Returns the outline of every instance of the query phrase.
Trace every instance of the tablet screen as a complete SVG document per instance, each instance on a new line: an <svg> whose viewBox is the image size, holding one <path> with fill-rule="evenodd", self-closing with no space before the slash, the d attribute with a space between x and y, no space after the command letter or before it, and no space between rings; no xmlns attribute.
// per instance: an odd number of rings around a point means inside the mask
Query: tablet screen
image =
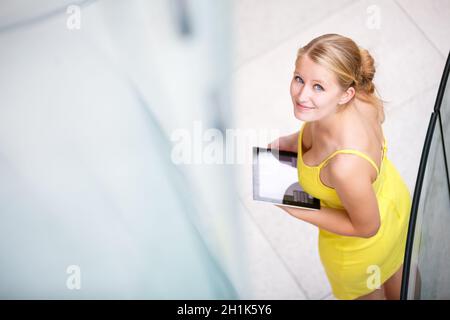
<svg viewBox="0 0 450 320"><path fill-rule="evenodd" d="M254 200L267 202L294 207L299 207L316 210L320 209L320 200L313 197L304 191L298 182L297 165L297 154L292 152L268 149L257 147L253 147L253 198Z"/></svg>

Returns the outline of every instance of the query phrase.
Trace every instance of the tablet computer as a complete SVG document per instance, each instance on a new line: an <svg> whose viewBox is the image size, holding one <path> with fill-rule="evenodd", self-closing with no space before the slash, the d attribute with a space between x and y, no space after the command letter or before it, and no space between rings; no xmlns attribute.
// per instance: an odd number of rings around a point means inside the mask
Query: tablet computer
<svg viewBox="0 0 450 320"><path fill-rule="evenodd" d="M298 182L297 165L297 153L272 149L257 147L253 147L253 200L267 202L280 205L313 210L320 210L320 200L312 196L305 192Z"/></svg>

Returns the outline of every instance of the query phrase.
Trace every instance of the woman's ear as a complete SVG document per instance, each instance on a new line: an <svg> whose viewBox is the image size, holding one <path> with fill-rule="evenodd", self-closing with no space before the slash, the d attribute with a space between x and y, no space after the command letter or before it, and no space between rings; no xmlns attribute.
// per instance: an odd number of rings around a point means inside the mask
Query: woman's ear
<svg viewBox="0 0 450 320"><path fill-rule="evenodd" d="M351 85L342 95L340 99L338 104L344 104L351 100L354 96L356 92L352 85Z"/></svg>

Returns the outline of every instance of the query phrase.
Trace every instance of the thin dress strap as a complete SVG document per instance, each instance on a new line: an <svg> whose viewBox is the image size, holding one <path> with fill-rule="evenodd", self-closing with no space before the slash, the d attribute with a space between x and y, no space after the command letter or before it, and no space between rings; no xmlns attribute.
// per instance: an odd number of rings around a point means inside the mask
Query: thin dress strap
<svg viewBox="0 0 450 320"><path fill-rule="evenodd" d="M337 154L341 153L354 154L362 157L371 163L371 165L375 168L378 177L380 170L375 163L369 156L362 152L357 150L351 149L341 149L343 150L338 150L333 153L329 156L317 166L316 167L320 169L325 165L326 165L329 160ZM381 168L384 159L386 155L387 147L387 142L383 132L383 134L384 142L382 148L382 154L380 168ZM303 135L303 131L306 124L304 121L301 127L301 133L300 137L304 136ZM302 143L302 138L298 143Z"/></svg>
<svg viewBox="0 0 450 320"><path fill-rule="evenodd" d="M318 167L321 168L333 157L337 154L342 153L350 154L354 154L364 158L365 159L370 162L377 172L377 177L379 173L379 170L374 161L368 156L360 151L356 150L348 149L344 149L336 151L324 160Z"/></svg>

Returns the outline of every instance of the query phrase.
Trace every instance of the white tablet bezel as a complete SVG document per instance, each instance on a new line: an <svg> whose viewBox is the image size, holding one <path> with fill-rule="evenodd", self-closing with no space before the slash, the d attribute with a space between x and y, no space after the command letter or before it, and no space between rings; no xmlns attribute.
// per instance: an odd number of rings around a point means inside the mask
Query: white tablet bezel
<svg viewBox="0 0 450 320"><path fill-rule="evenodd" d="M264 148L260 147L253 147L252 178L253 200L258 202L271 203L277 205L295 208L300 208L315 211L320 210L320 200L313 197L314 204L302 202L298 204L286 203L284 199L279 199L265 198L260 196L258 190L256 190L258 183L259 179L258 156L260 152L270 152L278 158L279 155L293 158L297 162L297 153L275 149ZM304 190L301 191L306 193Z"/></svg>

